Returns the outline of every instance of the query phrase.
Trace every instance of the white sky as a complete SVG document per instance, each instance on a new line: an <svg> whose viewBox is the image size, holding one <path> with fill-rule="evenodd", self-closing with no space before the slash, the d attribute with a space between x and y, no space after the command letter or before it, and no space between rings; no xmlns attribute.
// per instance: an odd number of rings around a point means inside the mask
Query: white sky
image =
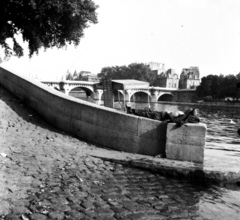
<svg viewBox="0 0 240 220"><path fill-rule="evenodd" d="M72 73L75 69L79 71L83 70L98 74L104 66L128 65L134 62L140 62L144 63L153 62L165 63L165 68L174 68L180 75L182 68L193 66L199 66L201 77L211 74L237 74L240 70L240 0L92 0L99 5L98 14L98 24L90 26L85 32L85 36L77 48L70 46L66 49L48 49L46 53L43 51L29 59L27 50L25 50L25 56L19 59L14 57L8 61L3 63L2 66L8 67L21 73L44 79L56 79L61 77L69 68Z"/></svg>

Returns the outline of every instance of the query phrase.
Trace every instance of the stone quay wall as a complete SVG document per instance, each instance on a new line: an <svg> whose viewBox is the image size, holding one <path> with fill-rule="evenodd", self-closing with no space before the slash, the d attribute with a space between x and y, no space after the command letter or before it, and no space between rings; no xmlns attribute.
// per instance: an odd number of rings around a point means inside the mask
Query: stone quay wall
<svg viewBox="0 0 240 220"><path fill-rule="evenodd" d="M64 131L78 137L112 149L123 151L148 155L164 154L166 142L166 132L167 124L161 122L135 116L125 114L114 109L101 106L68 96L45 85L39 82L17 74L13 71L4 69L0 67L0 83L12 93L27 103L43 117L47 122Z"/></svg>
<svg viewBox="0 0 240 220"><path fill-rule="evenodd" d="M203 156L199 156L192 157L189 151L203 155L205 143L206 129L206 125L202 124L193 124L196 131L189 140L186 136L186 131L171 129L166 129L172 124L126 114L118 111L114 109L101 106L68 96L45 85L39 82L0 67L0 83L11 92L29 105L43 117L47 122L64 131L82 139L116 150L154 156L160 154L165 155L167 145L172 147L166 152L172 152L172 150L179 150L177 145L167 144L173 141L169 137L176 139L173 143L183 143L188 146L183 154L190 155L182 158L180 153L176 155L170 154L169 159L173 159L199 162L203 162ZM191 146L195 148L201 148L198 150L191 151ZM192 127L187 130L191 133ZM175 132L173 137L170 132ZM201 134L199 137L198 129ZM198 141L200 137L202 140Z"/></svg>

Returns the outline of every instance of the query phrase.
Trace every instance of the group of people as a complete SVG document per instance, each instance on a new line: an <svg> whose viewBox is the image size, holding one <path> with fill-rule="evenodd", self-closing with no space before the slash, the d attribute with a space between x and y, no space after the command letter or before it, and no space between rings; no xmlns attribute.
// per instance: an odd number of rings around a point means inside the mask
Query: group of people
<svg viewBox="0 0 240 220"><path fill-rule="evenodd" d="M179 126L181 126L186 123L199 123L200 121L199 116L198 118L198 113L197 109L193 108L191 108L185 111L186 112L178 111L172 111L174 112L166 111L158 112L160 111L154 111L149 108L141 109L134 109L129 105L126 106L127 112L128 114L132 114L138 116L149 118L160 121L164 121L176 123Z"/></svg>

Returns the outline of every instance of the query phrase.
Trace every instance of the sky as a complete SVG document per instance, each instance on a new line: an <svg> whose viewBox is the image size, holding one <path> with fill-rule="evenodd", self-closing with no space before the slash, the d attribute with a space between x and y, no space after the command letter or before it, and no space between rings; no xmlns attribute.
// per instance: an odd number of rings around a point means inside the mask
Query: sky
<svg viewBox="0 0 240 220"><path fill-rule="evenodd" d="M180 75L182 68L188 68L191 66L198 66L200 71L200 77L206 76L210 74L218 75L236 74L240 72L240 0L92 0L100 7L97 9L98 17L98 23L84 30L85 36L81 40L79 47L69 46L63 49L49 49L45 52L41 49L38 55L34 55L30 60L28 56L27 45L24 44L25 52L25 56L21 58L12 57L9 61L2 63L1 65L33 78L44 79L59 79L68 71L72 72L76 71L89 71L95 74L99 73L102 68L106 67L128 65L132 63L146 63L153 62L164 63L166 69L173 68Z"/></svg>

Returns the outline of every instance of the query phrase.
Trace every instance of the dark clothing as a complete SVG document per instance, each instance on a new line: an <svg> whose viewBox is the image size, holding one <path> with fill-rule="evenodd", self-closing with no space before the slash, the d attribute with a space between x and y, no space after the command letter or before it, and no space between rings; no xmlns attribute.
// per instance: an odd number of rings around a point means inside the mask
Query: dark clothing
<svg viewBox="0 0 240 220"><path fill-rule="evenodd" d="M200 121L199 117L195 114L197 114L195 109L189 109L182 115L180 115L176 117L174 117L172 113L167 112L163 112L153 111L152 110L148 108L142 109L132 109L131 107L127 106L127 112L128 114L132 114L138 116L149 118L154 120L171 122L175 123L179 126L180 126L186 123L199 123Z"/></svg>

